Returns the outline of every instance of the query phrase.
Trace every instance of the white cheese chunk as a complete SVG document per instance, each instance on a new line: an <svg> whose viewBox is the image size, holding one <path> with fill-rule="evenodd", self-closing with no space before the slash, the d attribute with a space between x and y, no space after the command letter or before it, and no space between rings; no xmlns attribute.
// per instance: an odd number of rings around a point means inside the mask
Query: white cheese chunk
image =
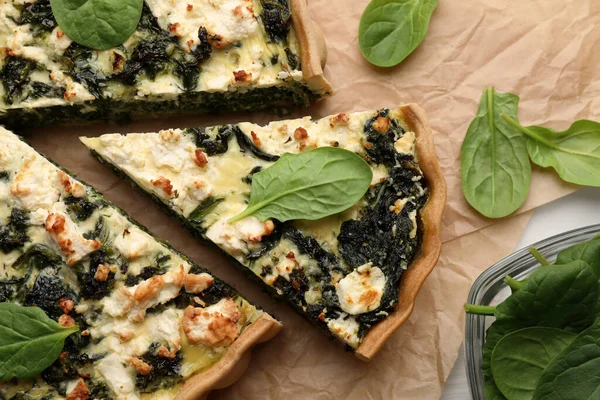
<svg viewBox="0 0 600 400"><path fill-rule="evenodd" d="M181 44L191 49L196 47L199 43L198 31L200 27L205 27L210 34L220 36L224 42L231 43L241 40L257 32L258 28L258 23L254 14L251 1L245 0L190 0L178 2L166 2L162 0L145 0L162 29L169 29L180 38Z"/></svg>
<svg viewBox="0 0 600 400"><path fill-rule="evenodd" d="M298 264L294 258L289 258L285 257L273 268L273 274L269 275L265 278L270 284L274 284L277 277L281 277L290 282L290 275L294 269Z"/></svg>
<svg viewBox="0 0 600 400"><path fill-rule="evenodd" d="M181 347L180 322L182 311L171 308L164 312L153 317L151 320L149 317L147 322L150 326L150 336L153 342L157 342L161 343L164 342L168 343L171 351L178 351Z"/></svg>
<svg viewBox="0 0 600 400"><path fill-rule="evenodd" d="M125 230L114 239L114 246L125 258L132 259L146 255L149 249L149 244L151 239L148 234L142 231L137 227L132 225Z"/></svg>
<svg viewBox="0 0 600 400"><path fill-rule="evenodd" d="M104 298L103 303L103 312L114 317L119 317L124 315L130 310L133 305L133 297L131 291L124 287L114 290L109 297Z"/></svg>
<svg viewBox="0 0 600 400"><path fill-rule="evenodd" d="M45 225L46 220L49 214L49 211L41 208L31 212L29 216L29 223L33 225Z"/></svg>
<svg viewBox="0 0 600 400"><path fill-rule="evenodd" d="M49 35L46 43L48 48L52 49L57 56L62 56L69 46L71 45L72 41L64 32L60 27L56 27Z"/></svg>
<svg viewBox="0 0 600 400"><path fill-rule="evenodd" d="M414 154L414 149L416 137L414 132L406 132L403 137L396 141L394 145L396 151L400 153Z"/></svg>
<svg viewBox="0 0 600 400"><path fill-rule="evenodd" d="M146 314L146 310L159 304L163 304L178 296L184 280L185 272L183 265L172 269L163 275L156 275L129 289L132 294L133 300L133 305L129 311L128 318L132 321L139 322L144 320Z"/></svg>
<svg viewBox="0 0 600 400"><path fill-rule="evenodd" d="M212 191L212 185L202 178L189 179L185 188L178 190L178 196L172 200L174 205L179 208L180 212L185 216L189 215L199 204L210 196Z"/></svg>
<svg viewBox="0 0 600 400"><path fill-rule="evenodd" d="M67 265L71 266L81 260L86 256L94 251L99 249L102 244L98 241L85 239L76 225L65 211L63 203L57 203L52 207L52 211L48 216L45 222L45 227L53 240L60 248L67 261Z"/></svg>
<svg viewBox="0 0 600 400"><path fill-rule="evenodd" d="M188 340L194 343L203 343L212 346L226 346L232 343L239 335L239 328L238 324L241 314L239 309L232 299L228 298L221 300L215 304L205 308L196 308L189 306L185 311L182 320L182 327Z"/></svg>
<svg viewBox="0 0 600 400"><path fill-rule="evenodd" d="M251 216L232 224L228 222L228 219L222 219L213 224L206 232L207 237L234 257L238 257L248 253L252 249L253 245L261 241L263 236L271 233L274 228L272 221L268 220L263 223L258 218Z"/></svg>
<svg viewBox="0 0 600 400"><path fill-rule="evenodd" d="M360 327L356 320L352 317L348 317L347 315L342 315L337 319L328 321L327 326L331 332L349 345L354 348L358 347L360 340L358 336L358 332Z"/></svg>
<svg viewBox="0 0 600 400"><path fill-rule="evenodd" d="M378 308L385 288L386 278L380 268L372 266L372 262L359 267L339 281L337 285L336 290L339 300L341 309L351 315L356 315L368 312Z"/></svg>
<svg viewBox="0 0 600 400"><path fill-rule="evenodd" d="M126 140L125 136L118 134L110 134L106 135L102 135L98 140L105 150L102 155L116 164L121 166L134 165L138 167L144 167L145 163L144 158L139 156L139 153L134 145L132 145L130 141ZM80 139L87 145L88 142L92 142L96 140L96 138L92 138L90 139Z"/></svg>
<svg viewBox="0 0 600 400"><path fill-rule="evenodd" d="M153 147L151 151L155 165L159 168L167 168L175 172L180 172L183 167L184 161L186 159L176 152L166 146L160 144Z"/></svg>
<svg viewBox="0 0 600 400"><path fill-rule="evenodd" d="M417 211L416 210L412 210L414 211L409 212L408 215L412 223L413 227L409 235L410 238L413 239L416 237L418 226L416 218Z"/></svg>
<svg viewBox="0 0 600 400"><path fill-rule="evenodd" d="M135 382L129 369L125 367L123 361L119 355L115 354L110 354L109 356L100 361L96 368L99 373L103 376L106 383L118 400L138 400L139 398L136 392Z"/></svg>
<svg viewBox="0 0 600 400"><path fill-rule="evenodd" d="M304 298L307 304L311 305L320 302L322 299L322 293L319 287L315 286L306 291L304 295Z"/></svg>
<svg viewBox="0 0 600 400"><path fill-rule="evenodd" d="M25 209L30 210L35 210L40 208L49 209L59 198L60 192L57 188L58 179L57 170L53 167L49 169L50 163L40 157L32 156L28 156L24 160L20 170L12 183L10 188L11 194L19 198Z"/></svg>

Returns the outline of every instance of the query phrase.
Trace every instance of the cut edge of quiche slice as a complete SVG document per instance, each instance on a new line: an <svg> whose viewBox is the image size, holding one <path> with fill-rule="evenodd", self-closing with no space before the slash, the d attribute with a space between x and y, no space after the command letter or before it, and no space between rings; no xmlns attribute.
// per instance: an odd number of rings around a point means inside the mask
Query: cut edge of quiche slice
<svg viewBox="0 0 600 400"><path fill-rule="evenodd" d="M16 393L55 396L66 393L68 398L76 398L77 393L130 400L153 398L168 399L193 399L234 383L247 367L251 347L274 337L282 328L281 324L264 311L250 303L236 291L163 241L154 237L143 227L93 189L48 160L11 132L0 127L0 297L0 301L8 301L27 306L36 305L63 326L80 325L81 331L67 339L61 358L34 379L0 384L0 396L9 398Z"/></svg>
<svg viewBox="0 0 600 400"><path fill-rule="evenodd" d="M283 298L308 319L342 342L361 359L370 360L387 339L410 316L418 290L437 262L441 249L439 232L446 193L445 181L436 158L431 131L424 113L417 105L409 104L397 108L335 115L318 120L309 118L272 122L266 126L244 123L203 128L171 129L153 133L109 134L81 140L99 159L171 212L192 232L215 244L266 286L274 296ZM372 186L359 202L344 212L315 221L292 221L284 223L270 219L262 223L255 217L248 217L232 224L227 221L245 208L250 194L253 174L269 166L285 153L297 153L321 146L333 146L353 151L368 162L373 172Z"/></svg>

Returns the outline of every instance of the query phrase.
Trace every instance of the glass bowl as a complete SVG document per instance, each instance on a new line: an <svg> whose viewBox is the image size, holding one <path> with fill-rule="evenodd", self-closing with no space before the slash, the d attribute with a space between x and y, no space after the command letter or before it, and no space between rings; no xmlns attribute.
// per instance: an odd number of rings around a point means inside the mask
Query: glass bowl
<svg viewBox="0 0 600 400"><path fill-rule="evenodd" d="M480 275L471 288L467 302L471 304L484 305L496 305L506 299L511 293L509 287L502 281L507 274L516 279L522 279L540 266L536 259L530 253L527 247L517 251L493 265ZM494 321L494 317L466 314L465 348L467 377L473 400L485 400L484 391L484 379L481 367L482 361L482 350L485 338L485 333L490 324ZM554 261L558 253L564 249L588 240L600 232L600 224L597 224L565 232L538 242L532 245L550 262Z"/></svg>

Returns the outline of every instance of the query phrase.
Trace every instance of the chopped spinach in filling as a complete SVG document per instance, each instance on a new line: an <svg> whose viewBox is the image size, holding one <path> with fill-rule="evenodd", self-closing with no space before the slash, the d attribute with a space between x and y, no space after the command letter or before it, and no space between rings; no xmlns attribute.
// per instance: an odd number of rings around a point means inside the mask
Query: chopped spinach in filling
<svg viewBox="0 0 600 400"><path fill-rule="evenodd" d="M24 88L30 81L30 75L36 67L36 63L21 57L13 56L8 56L0 73L0 78L2 81L5 91L5 102L10 105L13 104L15 98L20 96L23 92Z"/></svg>
<svg viewBox="0 0 600 400"><path fill-rule="evenodd" d="M270 40L274 42L286 42L289 33L291 21L291 13L288 1L286 0L261 0L263 11L261 14L261 19L268 34Z"/></svg>
<svg viewBox="0 0 600 400"><path fill-rule="evenodd" d="M20 23L25 24L30 24L35 35L39 36L45 33L50 32L57 26L57 24L51 9L50 0L38 0L33 3L26 2L23 7L21 14L21 19Z"/></svg>
<svg viewBox="0 0 600 400"><path fill-rule="evenodd" d="M14 207L12 210L7 224L3 226L0 223L0 250L6 254L16 249L22 248L29 239L27 235L28 217L25 211Z"/></svg>
<svg viewBox="0 0 600 400"><path fill-rule="evenodd" d="M167 358L156 356L157 349L161 346L157 343L153 343L145 354L140 358L145 362L152 367L150 374L136 374L136 385L142 393L152 393L160 389L166 389L170 388L180 381L182 377L181 374L182 354L178 351L173 358Z"/></svg>

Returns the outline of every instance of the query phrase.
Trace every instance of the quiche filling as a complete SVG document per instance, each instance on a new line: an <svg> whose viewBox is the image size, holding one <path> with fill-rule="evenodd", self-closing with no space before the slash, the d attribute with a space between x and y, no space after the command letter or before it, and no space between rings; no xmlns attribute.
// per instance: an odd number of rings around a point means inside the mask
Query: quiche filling
<svg viewBox="0 0 600 400"><path fill-rule="evenodd" d="M292 26L288 0L189 0L183 1L145 0L141 19L135 32L126 42L113 49L99 51L84 47L72 41L57 24L48 0L8 0L0 3L0 47L4 49L0 56L0 120L15 124L25 113L31 120L26 123L48 123L47 120L124 118L131 114L193 110L251 109L262 108L278 102L305 106L327 93L313 92L303 84L298 43Z"/></svg>
<svg viewBox="0 0 600 400"><path fill-rule="evenodd" d="M416 137L404 123L401 110L385 110L336 115L316 121L309 118L276 122L263 126L247 123L206 128L175 129L143 134L110 134L82 140L99 158L171 210L188 228L214 243L263 281L274 293L290 302L308 318L331 333L352 348L357 348L369 329L387 316L397 303L400 278L419 250L419 211L427 201L428 189L415 152ZM369 163L373 172L372 184L364 197L351 208L341 213L314 221L297 220L284 223L270 219L262 221L252 216L230 224L229 219L245 209L252 189L252 175L270 166L284 153L297 153L321 146L340 147L358 154Z"/></svg>
<svg viewBox="0 0 600 400"><path fill-rule="evenodd" d="M168 246L154 238L96 192L55 166L7 130L0 128L0 301L39 307L62 326L79 325L79 332L68 337L60 358L34 379L0 383L0 399L60 399L75 400L96 399L173 399L186 378L209 368L223 356L229 347L263 312L250 304L231 288Z"/></svg>

